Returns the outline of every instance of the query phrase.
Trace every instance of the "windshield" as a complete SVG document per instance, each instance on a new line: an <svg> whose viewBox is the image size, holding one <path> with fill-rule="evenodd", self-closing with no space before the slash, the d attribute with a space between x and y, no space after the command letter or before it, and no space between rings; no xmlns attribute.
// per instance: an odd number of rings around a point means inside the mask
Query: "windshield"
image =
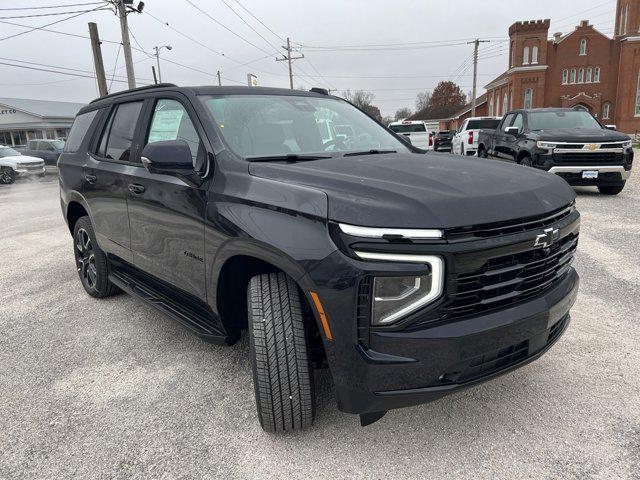
<svg viewBox="0 0 640 480"><path fill-rule="evenodd" d="M467 126L467 130L478 129L496 129L499 124L501 120L499 119L484 119L482 120L470 120Z"/></svg>
<svg viewBox="0 0 640 480"><path fill-rule="evenodd" d="M362 112L346 102L337 99L287 95L251 95L203 96L202 99L231 149L237 154L244 157L256 157L286 155L304 155L325 152L336 152L342 153L375 150L409 151L403 144L383 127L375 122Z"/></svg>
<svg viewBox="0 0 640 480"><path fill-rule="evenodd" d="M65 145L65 142L61 140L53 140L55 141L51 141L50 143L56 151L57 150L63 150Z"/></svg>
<svg viewBox="0 0 640 480"><path fill-rule="evenodd" d="M585 111L536 111L528 113L528 125L530 130L550 130L579 128L602 129L601 125L595 120L592 115Z"/></svg>
<svg viewBox="0 0 640 480"><path fill-rule="evenodd" d="M426 128L424 124L401 124L397 125L392 125L388 128L397 133L407 133L426 132Z"/></svg>
<svg viewBox="0 0 640 480"><path fill-rule="evenodd" d="M20 153L13 149L8 147L0 147L0 158L8 157L13 156L17 156L21 155Z"/></svg>

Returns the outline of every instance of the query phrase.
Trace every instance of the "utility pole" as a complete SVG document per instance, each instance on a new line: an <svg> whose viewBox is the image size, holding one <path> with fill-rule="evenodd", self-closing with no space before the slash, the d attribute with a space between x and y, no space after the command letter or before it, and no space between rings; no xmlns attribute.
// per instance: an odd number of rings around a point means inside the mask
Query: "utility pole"
<svg viewBox="0 0 640 480"><path fill-rule="evenodd" d="M155 66L151 66L153 78L154 80L154 84L158 85L158 81L157 79Z"/></svg>
<svg viewBox="0 0 640 480"><path fill-rule="evenodd" d="M219 69L217 72L218 86L222 86L221 79L221 72Z"/></svg>
<svg viewBox="0 0 640 480"><path fill-rule="evenodd" d="M155 54L157 63L157 67L158 77L159 83L162 83L162 78L161 73L159 56L159 52L162 48L166 48L168 50L172 50L172 47L169 45L166 45L162 46L154 46Z"/></svg>
<svg viewBox="0 0 640 480"><path fill-rule="evenodd" d="M473 73L473 82L472 97L473 97L471 102L472 106L471 111L471 117L475 116L476 108L477 82L477 75L478 53L479 43L486 43L490 41L486 40L480 40L476 38L473 42L467 42L467 44L473 43L474 45L473 66L474 64Z"/></svg>
<svg viewBox="0 0 640 480"><path fill-rule="evenodd" d="M99 39L97 24L93 22L88 23L92 49L96 77L100 98L108 94L103 59L101 49L101 43Z"/></svg>
<svg viewBox="0 0 640 480"><path fill-rule="evenodd" d="M282 47L286 52L286 57L284 54L282 58L276 58L276 61L287 61L288 63L289 77L290 89L294 88L293 84L293 80L292 61L295 60L304 58L304 53L297 57L291 57L292 51L289 37L287 37L287 45Z"/></svg>
<svg viewBox="0 0 640 480"><path fill-rule="evenodd" d="M127 18L127 10L125 6L125 0L115 0L120 23L122 40L122 44L124 52L125 62L129 89L132 89L136 87L135 75L134 71L131 48Z"/></svg>

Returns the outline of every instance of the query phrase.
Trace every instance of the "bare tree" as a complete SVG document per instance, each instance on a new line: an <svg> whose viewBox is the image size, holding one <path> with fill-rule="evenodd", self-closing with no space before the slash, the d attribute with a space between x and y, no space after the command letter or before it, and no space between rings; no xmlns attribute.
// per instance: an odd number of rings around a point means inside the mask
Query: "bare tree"
<svg viewBox="0 0 640 480"><path fill-rule="evenodd" d="M429 91L425 91L423 92L419 92L417 95L415 103L416 109L416 111L420 111L424 109L430 104L431 98L431 92Z"/></svg>
<svg viewBox="0 0 640 480"><path fill-rule="evenodd" d="M348 90L343 92L343 98L350 102L363 111L373 117L378 121L382 121L382 116L379 108L373 105L372 103L375 97L373 93L362 90L358 90L354 92Z"/></svg>
<svg viewBox="0 0 640 480"><path fill-rule="evenodd" d="M402 107L395 112L394 119L396 121L402 120L408 118L412 113L410 109L406 107Z"/></svg>

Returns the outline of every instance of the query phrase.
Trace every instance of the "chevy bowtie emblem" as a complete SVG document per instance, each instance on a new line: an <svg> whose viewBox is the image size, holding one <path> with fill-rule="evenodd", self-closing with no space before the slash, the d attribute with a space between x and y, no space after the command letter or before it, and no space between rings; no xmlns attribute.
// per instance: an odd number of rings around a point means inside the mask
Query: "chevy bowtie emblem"
<svg viewBox="0 0 640 480"><path fill-rule="evenodd" d="M559 237L559 230L552 228L548 228L543 231L543 233L538 235L537 236L534 243L534 247L538 247L547 248L551 246Z"/></svg>
<svg viewBox="0 0 640 480"><path fill-rule="evenodd" d="M587 144L583 147L588 150L593 151L597 149L598 149L598 144Z"/></svg>

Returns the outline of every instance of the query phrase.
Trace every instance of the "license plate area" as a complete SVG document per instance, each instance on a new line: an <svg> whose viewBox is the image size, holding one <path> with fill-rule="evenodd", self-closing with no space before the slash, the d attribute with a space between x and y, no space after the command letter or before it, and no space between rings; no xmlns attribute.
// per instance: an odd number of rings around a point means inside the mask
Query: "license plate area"
<svg viewBox="0 0 640 480"><path fill-rule="evenodd" d="M599 174L600 173L596 170L586 170L582 171L582 178L585 179L597 179Z"/></svg>

